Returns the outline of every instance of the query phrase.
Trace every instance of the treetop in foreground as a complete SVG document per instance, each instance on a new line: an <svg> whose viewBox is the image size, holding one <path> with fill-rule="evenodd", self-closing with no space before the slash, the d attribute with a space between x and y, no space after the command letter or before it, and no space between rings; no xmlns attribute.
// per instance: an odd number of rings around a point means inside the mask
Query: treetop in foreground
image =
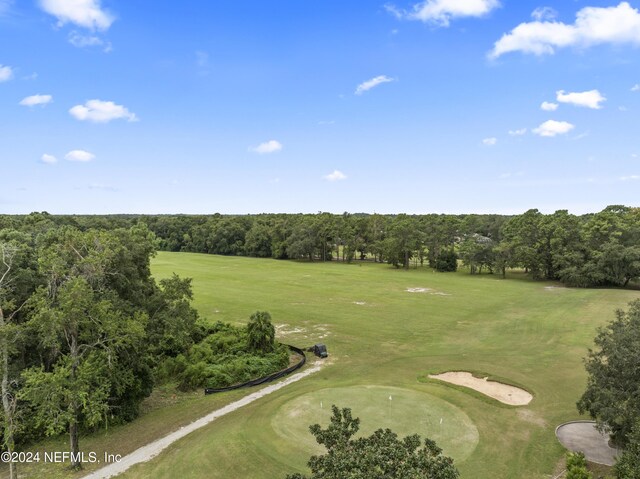
<svg viewBox="0 0 640 479"><path fill-rule="evenodd" d="M457 479L459 474L451 458L442 455L442 451L431 439L426 439L423 445L419 435L411 435L401 439L390 429L378 429L370 436L353 439L359 429L360 419L352 417L351 408L340 409L333 404L332 408L333 414L329 426L323 430L318 423L309 427L317 442L327 448L327 454L311 457L308 463L312 473L309 479ZM287 479L307 479L307 477L300 474L287 475Z"/></svg>
<svg viewBox="0 0 640 479"><path fill-rule="evenodd" d="M596 421L601 430L610 432L614 443L624 447L635 424L640 418L640 300L631 302L628 312L620 310L616 311L616 318L599 331L594 341L598 349L589 351L585 363L588 376L587 388L577 404L580 413L588 412Z"/></svg>

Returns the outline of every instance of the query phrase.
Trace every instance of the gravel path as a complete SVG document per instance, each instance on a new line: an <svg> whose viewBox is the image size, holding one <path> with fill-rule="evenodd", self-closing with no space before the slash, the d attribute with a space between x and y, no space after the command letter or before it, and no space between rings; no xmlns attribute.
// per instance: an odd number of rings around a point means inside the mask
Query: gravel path
<svg viewBox="0 0 640 479"><path fill-rule="evenodd" d="M317 360L314 366L300 373L295 374L282 381L248 395L195 421L188 425L136 450L125 456L118 462L113 463L99 469L87 475L82 479L106 479L122 473L135 464L148 461L157 455L171 444L192 432L212 422L218 418L236 410L250 403L282 388L320 370L322 363Z"/></svg>

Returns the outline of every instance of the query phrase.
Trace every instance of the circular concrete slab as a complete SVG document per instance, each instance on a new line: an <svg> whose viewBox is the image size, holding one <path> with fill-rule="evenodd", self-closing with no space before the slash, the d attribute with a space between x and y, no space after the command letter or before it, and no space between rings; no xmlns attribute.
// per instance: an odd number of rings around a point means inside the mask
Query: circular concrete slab
<svg viewBox="0 0 640 479"><path fill-rule="evenodd" d="M584 453L586 459L591 462L612 466L616 461L617 456L622 452L609 446L609 436L598 431L595 426L595 422L591 421L575 421L560 425L556 429L556 435L563 446L573 452L580 452Z"/></svg>

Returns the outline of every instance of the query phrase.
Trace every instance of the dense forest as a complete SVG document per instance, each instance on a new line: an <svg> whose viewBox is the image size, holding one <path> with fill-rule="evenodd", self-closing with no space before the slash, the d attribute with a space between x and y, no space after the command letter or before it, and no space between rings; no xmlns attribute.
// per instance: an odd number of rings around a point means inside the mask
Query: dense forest
<svg viewBox="0 0 640 479"><path fill-rule="evenodd" d="M191 279L175 276L155 282L150 270L150 259L157 250L158 240L143 222L125 228L119 227L109 218L94 218L99 228L73 226L65 219L44 214L33 214L22 218L3 218L0 233L0 364L2 408L0 415L0 449L10 453L21 446L51 435L68 434L73 466L79 467L79 433L133 420L138 414L141 403L159 382L172 382L183 390L203 386L224 387L281 370L289 364L288 350L275 342L275 331L267 312L256 312L245 327L201 321L192 305ZM16 464L10 462L10 478L17 477Z"/></svg>
<svg viewBox="0 0 640 479"><path fill-rule="evenodd" d="M38 212L27 216L0 216L0 228L23 229L33 224L66 225L84 231L89 229L112 230L116 228L130 228L143 222L156 237L159 250L247 256L282 259L333 260L348 262L367 260L385 262L399 268L425 264L442 271L456 270L459 262L473 274L486 272L504 275L509 268L522 268L535 279L559 280L568 285L582 287L605 286L626 286L640 276L640 209L624 206L610 206L598 213L576 216L562 209L552 214L544 214L535 209L516 216L493 215L425 215L335 214L185 215L158 215L56 216Z"/></svg>

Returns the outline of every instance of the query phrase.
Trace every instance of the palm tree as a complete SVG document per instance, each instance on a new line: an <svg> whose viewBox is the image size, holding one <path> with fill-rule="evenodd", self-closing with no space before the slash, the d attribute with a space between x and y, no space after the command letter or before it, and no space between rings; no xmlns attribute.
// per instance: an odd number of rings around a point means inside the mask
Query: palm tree
<svg viewBox="0 0 640 479"><path fill-rule="evenodd" d="M271 321L271 317L269 313L265 311L258 311L250 316L250 320L247 326L248 338L248 345L251 350L265 353L273 350L275 338L275 329Z"/></svg>

